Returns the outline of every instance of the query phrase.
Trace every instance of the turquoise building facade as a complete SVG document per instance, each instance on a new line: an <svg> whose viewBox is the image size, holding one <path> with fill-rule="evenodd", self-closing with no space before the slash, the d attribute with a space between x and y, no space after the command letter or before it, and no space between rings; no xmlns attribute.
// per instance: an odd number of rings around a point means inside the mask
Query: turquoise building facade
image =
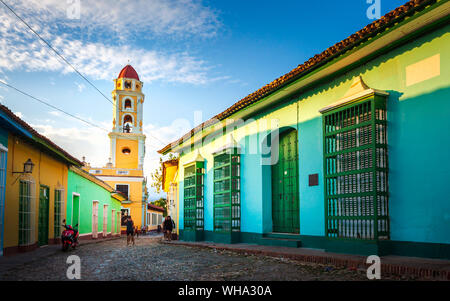
<svg viewBox="0 0 450 301"><path fill-rule="evenodd" d="M387 254L450 259L450 200L447 195L450 172L448 152L450 145L450 47L449 2L423 0L402 6L247 97L159 151L163 154L175 152L180 154L179 177L180 239L233 243L237 242L322 249L326 251L362 254Z"/></svg>

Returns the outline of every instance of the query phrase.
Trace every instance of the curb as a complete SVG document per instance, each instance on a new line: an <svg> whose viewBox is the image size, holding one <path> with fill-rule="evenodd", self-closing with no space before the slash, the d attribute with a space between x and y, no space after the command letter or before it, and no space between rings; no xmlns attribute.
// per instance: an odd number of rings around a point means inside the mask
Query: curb
<svg viewBox="0 0 450 301"><path fill-rule="evenodd" d="M365 261L350 259L346 259L336 258L332 256L323 256L311 255L293 254L282 252L229 247L203 244L195 244L179 241L175 243L160 241L161 244L174 245L180 245L208 249L222 250L229 251L240 254L244 254L259 255L278 258L286 258L296 261L328 265L332 265L336 267L352 269L352 270L363 269L367 269L367 265ZM450 270L439 270L431 268L408 266L397 264L385 264L381 263L381 273L390 276L413 276L425 280L437 280L450 281Z"/></svg>

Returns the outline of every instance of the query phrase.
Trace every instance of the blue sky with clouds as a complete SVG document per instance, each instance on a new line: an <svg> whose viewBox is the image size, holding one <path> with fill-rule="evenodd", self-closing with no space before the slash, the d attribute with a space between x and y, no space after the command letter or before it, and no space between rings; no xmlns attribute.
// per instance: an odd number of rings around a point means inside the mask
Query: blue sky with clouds
<svg viewBox="0 0 450 301"><path fill-rule="evenodd" d="M68 1L54 0L33 0L5 1L108 97L113 87L113 80L128 61L134 66L144 84L146 99L144 106L144 128L147 135L147 151L145 169L147 174L159 165L156 151L194 126L194 112L200 110L205 121L247 95L289 71L316 54L360 29L372 21L366 17L367 0L278 1L258 0L126 0L80 0L80 19L68 19ZM0 3L0 79L71 113L109 130L112 124L112 105L49 50L10 12ZM106 131L88 126L0 85L0 101L45 135L79 158L85 156L92 165L103 166L109 155L109 143ZM382 15L406 2L406 0L380 0Z"/></svg>

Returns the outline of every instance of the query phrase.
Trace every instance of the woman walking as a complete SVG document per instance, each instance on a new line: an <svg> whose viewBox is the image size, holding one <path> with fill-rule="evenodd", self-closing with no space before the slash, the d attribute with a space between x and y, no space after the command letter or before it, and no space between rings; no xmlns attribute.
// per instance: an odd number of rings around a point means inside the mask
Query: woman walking
<svg viewBox="0 0 450 301"><path fill-rule="evenodd" d="M168 241L171 241L172 237L173 223L170 216L167 216L165 220L164 221L163 225L165 229L166 235L167 235L166 237Z"/></svg>
<svg viewBox="0 0 450 301"><path fill-rule="evenodd" d="M127 239L127 246L129 246L130 242L131 239L133 246L135 245L134 234L134 223L131 218L131 216L128 216L126 224L127 230L126 229Z"/></svg>

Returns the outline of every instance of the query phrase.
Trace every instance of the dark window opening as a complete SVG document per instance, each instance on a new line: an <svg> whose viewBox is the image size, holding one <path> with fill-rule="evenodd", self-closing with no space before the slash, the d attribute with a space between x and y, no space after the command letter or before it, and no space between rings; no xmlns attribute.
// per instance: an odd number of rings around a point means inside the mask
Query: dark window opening
<svg viewBox="0 0 450 301"><path fill-rule="evenodd" d="M126 147L122 149L122 153L126 155L129 155L131 152L132 151L128 148Z"/></svg>
<svg viewBox="0 0 450 301"><path fill-rule="evenodd" d="M124 105L125 109L131 109L132 107L132 105L131 100L127 99L126 101L125 99L125 103Z"/></svg>
<svg viewBox="0 0 450 301"><path fill-rule="evenodd" d="M127 89L131 89L131 82L129 81L125 81L125 88Z"/></svg>
<svg viewBox="0 0 450 301"><path fill-rule="evenodd" d="M126 196L128 199L128 185L117 184L116 186L116 190L120 192Z"/></svg>
<svg viewBox="0 0 450 301"><path fill-rule="evenodd" d="M132 116L128 115L127 114L124 118L124 124L127 123L132 123L133 121L133 120Z"/></svg>

